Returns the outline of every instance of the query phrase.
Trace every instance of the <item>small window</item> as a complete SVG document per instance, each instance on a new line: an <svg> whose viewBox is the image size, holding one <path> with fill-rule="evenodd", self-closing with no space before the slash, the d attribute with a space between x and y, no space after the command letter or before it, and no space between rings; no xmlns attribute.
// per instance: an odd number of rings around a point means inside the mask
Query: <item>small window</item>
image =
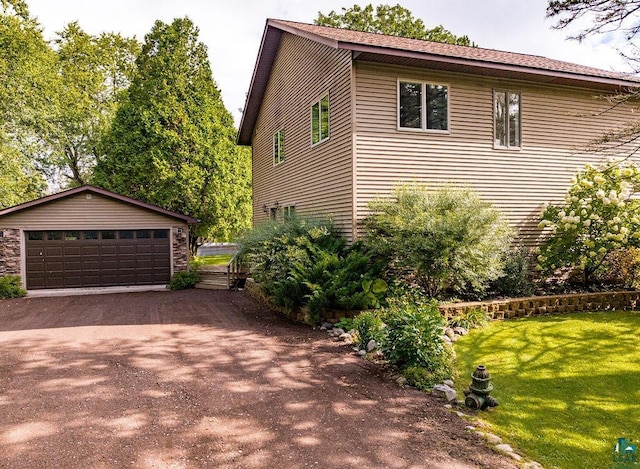
<svg viewBox="0 0 640 469"><path fill-rule="evenodd" d="M430 131L448 131L449 110L448 105L448 86L444 85L413 81L398 81L398 128L403 129L412 129Z"/></svg>
<svg viewBox="0 0 640 469"><path fill-rule="evenodd" d="M275 166L281 163L285 160L284 135L284 128L274 134L273 139L273 160Z"/></svg>
<svg viewBox="0 0 640 469"><path fill-rule="evenodd" d="M47 232L46 237L47 235L47 240L62 240L62 232L56 231L49 231L51 232Z"/></svg>
<svg viewBox="0 0 640 469"><path fill-rule="evenodd" d="M155 230L153 233L154 240L155 239L167 239L168 237L168 230Z"/></svg>
<svg viewBox="0 0 640 469"><path fill-rule="evenodd" d="M43 240L44 238L44 233L42 232L28 232L28 240L32 241L39 240Z"/></svg>
<svg viewBox="0 0 640 469"><path fill-rule="evenodd" d="M148 230L140 230L136 232L136 239L147 239L151 238L151 232Z"/></svg>
<svg viewBox="0 0 640 469"><path fill-rule="evenodd" d="M296 210L294 205L289 205L291 206L285 206L283 212L284 220L285 222L293 220L296 216Z"/></svg>
<svg viewBox="0 0 640 469"><path fill-rule="evenodd" d="M101 234L101 239L104 240L112 240L116 239L116 232L114 231L102 231Z"/></svg>
<svg viewBox="0 0 640 469"><path fill-rule="evenodd" d="M275 221L277 220L277 216L278 210L276 207L273 207L269 209L269 213L270 219L271 221Z"/></svg>
<svg viewBox="0 0 640 469"><path fill-rule="evenodd" d="M76 231L66 231L64 237L65 241L69 241L78 240L80 239L80 232Z"/></svg>
<svg viewBox="0 0 640 469"><path fill-rule="evenodd" d="M119 239L134 239L134 231L130 230L121 230L123 231L119 231Z"/></svg>
<svg viewBox="0 0 640 469"><path fill-rule="evenodd" d="M494 143L495 147L506 148L521 148L521 93L506 90L502 91L496 90L494 94Z"/></svg>
<svg viewBox="0 0 640 469"><path fill-rule="evenodd" d="M313 104L311 112L312 132L312 144L314 145L323 142L329 138L329 95L326 94Z"/></svg>
<svg viewBox="0 0 640 469"><path fill-rule="evenodd" d="M97 240L98 238L98 232L96 231L84 231L83 236L85 240Z"/></svg>

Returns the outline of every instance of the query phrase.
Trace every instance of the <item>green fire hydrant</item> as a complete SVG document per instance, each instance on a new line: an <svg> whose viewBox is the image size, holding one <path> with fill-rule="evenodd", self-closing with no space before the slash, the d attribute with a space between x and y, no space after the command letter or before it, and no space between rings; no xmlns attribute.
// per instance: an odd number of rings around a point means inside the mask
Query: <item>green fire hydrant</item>
<svg viewBox="0 0 640 469"><path fill-rule="evenodd" d="M468 389L464 391L466 406L473 409L484 410L489 407L494 407L498 406L497 400L488 394L493 390L493 386L491 383L491 377L484 365L479 365L471 375L472 381L469 385Z"/></svg>

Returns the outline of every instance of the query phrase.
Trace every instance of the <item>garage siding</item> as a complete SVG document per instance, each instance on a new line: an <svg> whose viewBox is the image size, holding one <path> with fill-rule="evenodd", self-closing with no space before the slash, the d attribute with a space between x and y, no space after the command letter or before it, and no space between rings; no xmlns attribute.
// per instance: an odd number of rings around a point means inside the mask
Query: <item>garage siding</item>
<svg viewBox="0 0 640 469"><path fill-rule="evenodd" d="M20 226L24 231L35 230L55 230L116 229L167 228L180 222L166 216L93 193L81 193L4 216L0 221L0 225L10 227Z"/></svg>

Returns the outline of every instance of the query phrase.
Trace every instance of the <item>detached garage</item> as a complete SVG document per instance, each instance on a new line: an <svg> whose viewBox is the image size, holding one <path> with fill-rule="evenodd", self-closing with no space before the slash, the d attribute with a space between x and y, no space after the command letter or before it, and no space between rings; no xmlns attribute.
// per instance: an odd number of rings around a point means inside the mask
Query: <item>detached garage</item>
<svg viewBox="0 0 640 469"><path fill-rule="evenodd" d="M188 270L188 228L197 221L190 217L91 186L83 186L0 211L0 275L20 275L26 290L61 288L149 285L160 285L168 283L173 272Z"/></svg>

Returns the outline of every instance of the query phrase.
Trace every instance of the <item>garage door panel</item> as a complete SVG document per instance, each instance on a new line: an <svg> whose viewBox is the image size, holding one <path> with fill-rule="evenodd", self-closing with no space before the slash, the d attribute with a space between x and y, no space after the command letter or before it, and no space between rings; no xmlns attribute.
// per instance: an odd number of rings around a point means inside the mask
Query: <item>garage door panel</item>
<svg viewBox="0 0 640 469"><path fill-rule="evenodd" d="M85 256L99 256L100 254L100 245L96 244L92 244L90 245L86 245L82 246L82 255Z"/></svg>
<svg viewBox="0 0 640 469"><path fill-rule="evenodd" d="M120 270L125 270L123 269L131 270L135 270L136 266L136 261L135 257L130 259L120 259L118 265Z"/></svg>
<svg viewBox="0 0 640 469"><path fill-rule="evenodd" d="M82 255L82 247L77 245L73 245L75 246L63 246L63 254L65 257L70 256L78 256Z"/></svg>
<svg viewBox="0 0 640 469"><path fill-rule="evenodd" d="M45 280L45 288L62 288L66 285L64 285L63 277L61 276L48 276Z"/></svg>
<svg viewBox="0 0 640 469"><path fill-rule="evenodd" d="M82 260L80 259L75 260L65 259L64 264L64 271L68 273L71 272L80 272L84 269L83 268Z"/></svg>
<svg viewBox="0 0 640 469"><path fill-rule="evenodd" d="M149 258L150 259L139 259L137 263L138 268L148 269L152 269L154 268L154 264L153 259Z"/></svg>
<svg viewBox="0 0 640 469"><path fill-rule="evenodd" d="M121 255L135 255L136 251L136 249L135 245L129 244L125 245L118 246L118 254Z"/></svg>
<svg viewBox="0 0 640 469"><path fill-rule="evenodd" d="M146 244L140 244L136 246L136 252L139 254L153 254L153 246L152 244L148 244L144 243Z"/></svg>
<svg viewBox="0 0 640 469"><path fill-rule="evenodd" d="M63 250L62 246L57 245L59 246L45 246L44 253L45 257L51 257L55 256L62 257L63 255Z"/></svg>
<svg viewBox="0 0 640 469"><path fill-rule="evenodd" d="M156 232L160 233L158 239L148 238L125 237L121 239L112 234L124 232L111 231L102 232L98 238L98 232L90 231L83 232L78 230L71 232L47 232L41 235L37 232L26 232L27 276L27 289L54 288L66 288L94 286L139 285L168 283L170 276L170 248L168 230L139 230L134 233L152 233L148 236L155 236Z"/></svg>

